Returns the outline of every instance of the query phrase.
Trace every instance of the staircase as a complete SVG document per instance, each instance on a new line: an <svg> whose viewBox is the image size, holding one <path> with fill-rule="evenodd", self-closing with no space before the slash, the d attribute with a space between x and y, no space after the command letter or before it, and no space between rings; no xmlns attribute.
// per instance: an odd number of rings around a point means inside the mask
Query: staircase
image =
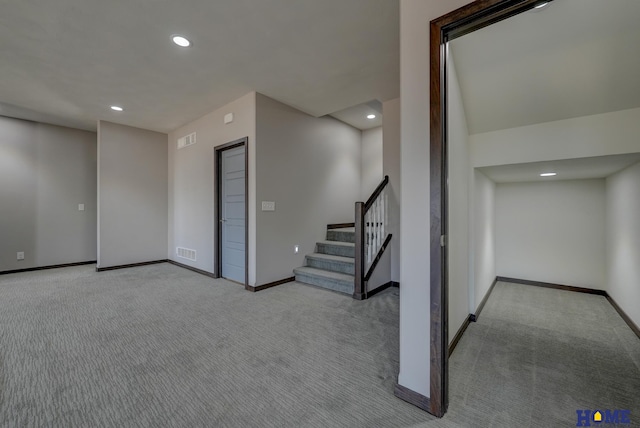
<svg viewBox="0 0 640 428"><path fill-rule="evenodd" d="M305 266L294 269L296 281L352 295L354 291L355 253L355 230L352 226L348 228L328 229L325 241L316 242L316 252L305 256Z"/></svg>

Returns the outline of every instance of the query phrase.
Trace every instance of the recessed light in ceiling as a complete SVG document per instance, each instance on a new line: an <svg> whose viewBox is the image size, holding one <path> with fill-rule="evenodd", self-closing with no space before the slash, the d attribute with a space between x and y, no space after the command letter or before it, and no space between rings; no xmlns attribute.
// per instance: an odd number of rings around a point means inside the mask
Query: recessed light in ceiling
<svg viewBox="0 0 640 428"><path fill-rule="evenodd" d="M558 174L554 172L550 172L548 173L543 173L539 175L542 177L548 177L555 176Z"/></svg>
<svg viewBox="0 0 640 428"><path fill-rule="evenodd" d="M123 111L123 108L118 106L113 105L109 107L112 109L112 110L120 112Z"/></svg>
<svg viewBox="0 0 640 428"><path fill-rule="evenodd" d="M375 119L376 117L377 116L373 114L369 114L368 116L367 114L367 119Z"/></svg>
<svg viewBox="0 0 640 428"><path fill-rule="evenodd" d="M191 43L188 39L183 36L179 35L172 35L172 41L177 45L181 47L190 47Z"/></svg>
<svg viewBox="0 0 640 428"><path fill-rule="evenodd" d="M547 7L549 4L549 2L542 2L533 7L535 8L534 9L540 10Z"/></svg>

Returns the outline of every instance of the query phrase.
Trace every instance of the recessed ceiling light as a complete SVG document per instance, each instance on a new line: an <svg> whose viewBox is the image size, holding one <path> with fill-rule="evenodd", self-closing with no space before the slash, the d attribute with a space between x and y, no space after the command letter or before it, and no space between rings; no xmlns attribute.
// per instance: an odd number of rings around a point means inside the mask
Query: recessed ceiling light
<svg viewBox="0 0 640 428"><path fill-rule="evenodd" d="M367 114L367 119L375 119L376 117L377 116L373 114L369 114L368 116Z"/></svg>
<svg viewBox="0 0 640 428"><path fill-rule="evenodd" d="M549 172L551 173L543 173L539 175L542 177L548 177L555 176L558 174L554 172Z"/></svg>
<svg viewBox="0 0 640 428"><path fill-rule="evenodd" d="M542 2L535 6L534 7L534 8L539 10L544 8L549 5L549 2Z"/></svg>
<svg viewBox="0 0 640 428"><path fill-rule="evenodd" d="M181 47L187 47L191 46L191 43L188 39L183 36L179 35L173 35L172 37L172 41L177 45Z"/></svg>
<svg viewBox="0 0 640 428"><path fill-rule="evenodd" d="M112 105L114 106L110 106L110 107L112 110L120 112L123 111L123 108L118 106Z"/></svg>

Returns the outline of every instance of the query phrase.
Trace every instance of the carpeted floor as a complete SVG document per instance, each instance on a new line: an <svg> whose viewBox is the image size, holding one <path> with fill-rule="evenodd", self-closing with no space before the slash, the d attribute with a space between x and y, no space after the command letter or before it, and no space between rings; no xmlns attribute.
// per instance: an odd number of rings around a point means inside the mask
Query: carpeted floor
<svg viewBox="0 0 640 428"><path fill-rule="evenodd" d="M112 427L145 426L280 427L575 426L575 410L581 408L628 408L640 418L637 396L640 390L640 342L603 298L499 282L478 321L470 326L451 359L450 411L441 421L392 396L398 369L398 289L390 289L365 302L357 302L344 296L298 283L290 283L253 294L230 282L214 280L169 264L151 266L95 273L93 265L0 276L0 422L1 426Z"/></svg>
<svg viewBox="0 0 640 428"><path fill-rule="evenodd" d="M228 281L218 281L169 264L95 273L93 266L87 266L0 276L0 422L3 426L112 427L141 426L176 426L249 427L406 426L430 419L430 415L392 396L398 369L398 289L389 290L364 304L338 294L293 282L253 294Z"/></svg>
<svg viewBox="0 0 640 428"><path fill-rule="evenodd" d="M604 297L600 296L524 285L498 282L477 322L471 324L459 343L450 360L450 400L449 411L442 420L419 426L468 427L576 427L578 409L631 409L631 426L640 427L640 341Z"/></svg>

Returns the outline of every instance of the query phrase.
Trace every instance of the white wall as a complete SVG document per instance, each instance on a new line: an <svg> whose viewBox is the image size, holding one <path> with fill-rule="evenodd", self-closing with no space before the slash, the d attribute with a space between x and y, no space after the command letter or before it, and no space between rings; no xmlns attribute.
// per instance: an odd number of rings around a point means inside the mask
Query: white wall
<svg viewBox="0 0 640 428"><path fill-rule="evenodd" d="M470 168L468 134L465 112L453 59L450 55L447 69L448 95L448 195L448 290L449 294L448 307L449 311L448 320L449 344L455 336L457 332L467 319L469 314L469 243L469 198Z"/></svg>
<svg viewBox="0 0 640 428"><path fill-rule="evenodd" d="M265 96L257 93L256 122L256 149L257 205L261 208L261 201L275 201L277 210L265 213L259 208L256 215L257 238L256 281L259 285L291 277L293 269L303 265L305 254L314 253L315 242L326 239L326 224L354 222L355 203L360 196L361 131L329 117L316 118ZM294 245L299 245L300 253L294 254Z"/></svg>
<svg viewBox="0 0 640 428"><path fill-rule="evenodd" d="M391 279L390 275L391 269L391 258L392 253L387 248L381 257L367 284L367 291L370 292L383 285L388 284Z"/></svg>
<svg viewBox="0 0 640 428"><path fill-rule="evenodd" d="M366 201L380 183L384 177L383 170L383 127L378 127L362 131L361 142L362 140L361 157L361 188L360 201Z"/></svg>
<svg viewBox="0 0 640 428"><path fill-rule="evenodd" d="M473 216L471 224L473 237L472 246L472 259L471 270L473 274L473 282L470 288L470 313L476 314L479 305L486 295L496 276L495 221L495 183L478 170L474 170L473 185Z"/></svg>
<svg viewBox="0 0 640 428"><path fill-rule="evenodd" d="M182 126L169 134L168 141L169 197L168 210L168 250L169 259L209 272L214 273L215 255L215 188L214 153L215 147L248 136L248 148L247 152L249 164L248 179L249 194L247 195L249 216L249 285L255 285L255 244L256 240L255 201L256 182L255 165L255 119L255 91L244 96L196 120ZM193 132L197 133L197 144L177 150L177 139ZM176 257L176 246L196 250L197 254L197 262ZM224 125L224 115L228 113L234 113L234 119L232 123Z"/></svg>
<svg viewBox="0 0 640 428"><path fill-rule="evenodd" d="M400 280L402 291L400 295L400 371L398 379L399 384L427 397L430 395L430 343L429 328L430 324L429 263L429 178L429 81L430 75L429 52L429 21L470 2L470 0L400 0L401 150L401 179L402 183L401 210L401 273Z"/></svg>
<svg viewBox="0 0 640 428"><path fill-rule="evenodd" d="M96 133L4 117L0 116L0 271L30 268L96 260ZM20 251L25 253L25 260L18 261L15 254ZM78 211L78 204L85 204L85 211Z"/></svg>
<svg viewBox="0 0 640 428"><path fill-rule="evenodd" d="M472 165L476 167L529 162L587 157L640 152L640 108L538 124L472 135L469 137L472 150Z"/></svg>
<svg viewBox="0 0 640 428"><path fill-rule="evenodd" d="M166 259L167 237L167 135L160 133L99 120L98 128L98 267L103 268L135 263Z"/></svg>
<svg viewBox="0 0 640 428"><path fill-rule="evenodd" d="M625 169L607 178L606 183L607 196L606 201L607 261L607 289L609 294L634 322L636 326L640 326L640 163Z"/></svg>
<svg viewBox="0 0 640 428"><path fill-rule="evenodd" d="M496 267L498 276L598 289L605 289L606 280L605 251L605 179L496 184Z"/></svg>
<svg viewBox="0 0 640 428"><path fill-rule="evenodd" d="M389 176L388 194L389 222L389 231L393 236L387 251L391 250L391 281L400 282L400 209L401 177L400 159L401 155L400 144L400 99L397 98L383 103L383 175Z"/></svg>
<svg viewBox="0 0 640 428"><path fill-rule="evenodd" d="M429 225L425 223L429 216L429 36L429 21L471 2L470 0L400 0L401 145L402 149L401 257L400 334L400 373L397 383L423 395L429 396L429 321L430 298L429 293ZM506 134L502 144L495 142L489 144L496 147L479 156L472 151L478 139L471 135L472 166L482 166L564 158L571 158L619 153L638 152L640 124L637 112L631 111L604 127L597 127L592 124L599 118L579 118L588 128L569 127L566 131L555 134L566 138L534 138L534 147L523 141L514 146L507 145L516 140L517 132L512 138ZM536 145L549 148L550 155L543 156L537 153ZM567 138L581 143L564 146L561 140ZM617 143L609 140L614 133L621 137ZM494 136L484 136L484 140L495 141ZM486 151L481 141L477 151ZM557 149L553 149L556 144L562 145ZM601 145L601 141L607 141L607 145Z"/></svg>

